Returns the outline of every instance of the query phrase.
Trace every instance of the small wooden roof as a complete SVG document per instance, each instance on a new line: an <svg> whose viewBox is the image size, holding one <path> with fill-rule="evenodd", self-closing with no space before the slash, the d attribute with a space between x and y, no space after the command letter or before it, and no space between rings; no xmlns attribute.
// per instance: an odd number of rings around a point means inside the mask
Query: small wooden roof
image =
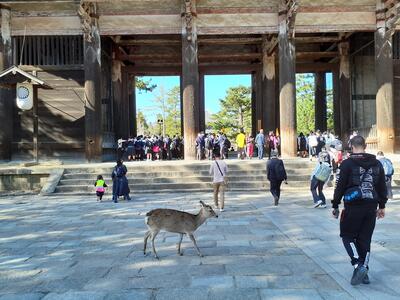
<svg viewBox="0 0 400 300"><path fill-rule="evenodd" d="M50 89L50 86L49 86L43 81L37 77L24 71L18 67L14 65L0 73L0 85L9 87L18 83L27 82L32 83L30 84L36 85L42 88L49 89Z"/></svg>

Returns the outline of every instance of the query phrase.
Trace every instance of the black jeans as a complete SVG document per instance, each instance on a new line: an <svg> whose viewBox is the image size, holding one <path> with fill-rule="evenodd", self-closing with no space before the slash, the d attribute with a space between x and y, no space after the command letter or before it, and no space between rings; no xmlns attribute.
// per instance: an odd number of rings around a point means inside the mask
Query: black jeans
<svg viewBox="0 0 400 300"><path fill-rule="evenodd" d="M270 180L270 190L271 194L275 197L276 195L279 199L280 198L280 194L281 190L280 190L282 182L282 180Z"/></svg>
<svg viewBox="0 0 400 300"><path fill-rule="evenodd" d="M345 248L351 260L351 264L363 264L368 265L369 255L372 235L375 227L376 219L376 204L366 204L364 205L347 205L342 212L340 220L340 234Z"/></svg>

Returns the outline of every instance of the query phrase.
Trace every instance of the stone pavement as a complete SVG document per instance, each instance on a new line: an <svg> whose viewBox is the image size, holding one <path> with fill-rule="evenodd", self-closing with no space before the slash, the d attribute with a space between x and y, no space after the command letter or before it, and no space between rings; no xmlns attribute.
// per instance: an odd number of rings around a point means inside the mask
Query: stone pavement
<svg viewBox="0 0 400 300"><path fill-rule="evenodd" d="M190 241L186 237L183 244L184 256L180 257L176 255L177 234L160 233L156 240L156 247L161 260L157 261L150 255L143 257L144 214L155 207L175 208L194 212L199 209L199 199L211 203L212 194L172 194L142 195L134 197L134 201L114 204L109 201L97 203L94 197L51 196L43 197L30 195L0 198L0 299L224 299L400 299L400 257L397 253L400 249L400 223L399 200L395 200L389 205L386 219L378 221L371 257L371 285L354 287L348 284L352 270L338 235L338 221L331 218L329 209L312 209L309 192L283 192L283 199L279 207L273 207L271 198L262 193L228 193L226 211L219 214L220 218L210 220L196 232L197 241L205 257L198 258Z"/></svg>

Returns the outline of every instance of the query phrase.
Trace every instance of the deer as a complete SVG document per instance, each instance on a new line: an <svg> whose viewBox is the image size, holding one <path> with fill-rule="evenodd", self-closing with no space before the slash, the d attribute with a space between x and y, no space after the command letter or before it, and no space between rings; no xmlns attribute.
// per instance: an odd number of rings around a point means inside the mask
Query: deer
<svg viewBox="0 0 400 300"><path fill-rule="evenodd" d="M145 218L145 223L149 230L145 233L144 240L144 247L143 252L146 256L147 239L151 236L152 248L155 259L159 259L155 247L154 241L158 233L162 230L169 232L178 233L180 236L177 246L177 254L181 256L184 254L181 251L181 245L184 234L188 235L195 247L199 256L203 257L198 247L193 233L208 219L213 217L218 218L218 216L210 206L201 201L200 200L201 208L198 214L192 214L187 212L170 209L155 209L148 212Z"/></svg>

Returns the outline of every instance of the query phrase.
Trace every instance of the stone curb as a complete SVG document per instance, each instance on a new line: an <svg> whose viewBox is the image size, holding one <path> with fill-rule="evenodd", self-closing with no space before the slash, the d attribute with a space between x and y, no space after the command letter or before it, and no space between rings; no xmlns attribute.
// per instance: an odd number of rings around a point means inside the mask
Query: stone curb
<svg viewBox="0 0 400 300"><path fill-rule="evenodd" d="M42 188L39 194L39 195L43 196L51 194L53 194L61 179L63 175L64 171L64 169L57 169L52 171L51 171L46 183Z"/></svg>

